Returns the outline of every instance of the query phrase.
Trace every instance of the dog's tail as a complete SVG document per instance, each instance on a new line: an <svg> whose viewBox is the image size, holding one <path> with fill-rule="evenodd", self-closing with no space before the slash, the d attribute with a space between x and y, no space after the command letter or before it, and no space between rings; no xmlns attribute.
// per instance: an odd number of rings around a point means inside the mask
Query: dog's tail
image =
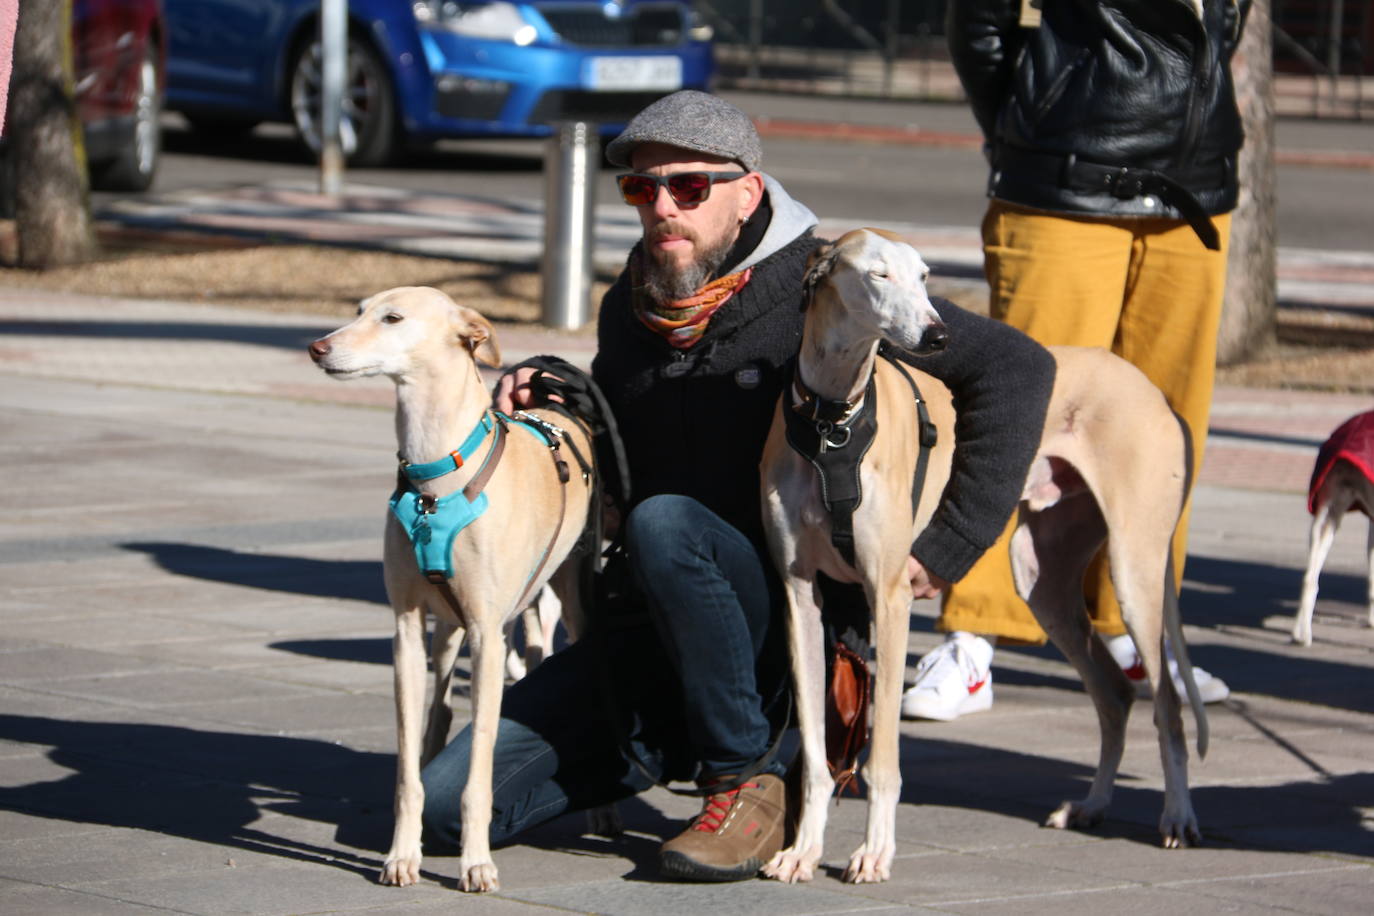
<svg viewBox="0 0 1374 916"><path fill-rule="evenodd" d="M1179 674L1184 684L1188 700L1196 721L1196 741L1199 758L1205 759L1209 744L1209 727L1204 705L1194 679L1194 671L1189 656L1181 625L1178 594L1174 584L1174 565L1171 550L1166 568L1164 593L1165 597L1164 616L1165 631L1179 668Z"/></svg>
<svg viewBox="0 0 1374 916"><path fill-rule="evenodd" d="M1205 759L1209 744L1209 727L1204 705L1194 679L1193 669L1182 630L1178 591L1176 584L1172 545L1170 546L1166 567L1164 589L1165 600L1164 611L1164 626L1169 643L1173 649L1188 700L1194 714L1197 732L1196 741L1199 758ZM1183 440L1185 472L1183 499L1185 503L1192 486L1194 469L1193 464L1194 455L1191 430L1183 417L1174 411L1174 416L1180 427ZM1179 510L1181 515L1184 506L1180 503Z"/></svg>

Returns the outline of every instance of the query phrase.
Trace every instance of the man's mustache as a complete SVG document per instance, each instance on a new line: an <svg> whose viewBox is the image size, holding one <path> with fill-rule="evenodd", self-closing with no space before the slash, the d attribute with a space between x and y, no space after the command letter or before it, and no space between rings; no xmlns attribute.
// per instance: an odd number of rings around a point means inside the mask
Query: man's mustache
<svg viewBox="0 0 1374 916"><path fill-rule="evenodd" d="M696 233L684 224L677 223L672 221L666 221L655 226L646 233L647 241L656 242L672 236L686 239L694 243L698 241Z"/></svg>

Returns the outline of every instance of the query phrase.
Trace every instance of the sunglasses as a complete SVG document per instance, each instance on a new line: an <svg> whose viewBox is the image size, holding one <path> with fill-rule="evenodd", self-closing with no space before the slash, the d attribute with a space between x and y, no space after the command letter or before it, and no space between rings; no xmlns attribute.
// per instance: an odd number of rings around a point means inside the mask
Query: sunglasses
<svg viewBox="0 0 1374 916"><path fill-rule="evenodd" d="M692 171L661 175L638 173L625 173L617 176L617 182L622 196L627 204L634 206L650 205L657 199L659 186L666 186L671 197L676 203L687 205L702 203L709 198L712 185L717 182L734 180L750 174L745 171L716 172L712 171Z"/></svg>

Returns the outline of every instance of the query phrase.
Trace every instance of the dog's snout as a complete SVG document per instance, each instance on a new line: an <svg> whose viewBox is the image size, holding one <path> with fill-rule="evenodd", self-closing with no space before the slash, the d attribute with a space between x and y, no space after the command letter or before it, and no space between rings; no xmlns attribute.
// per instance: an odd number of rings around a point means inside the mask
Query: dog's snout
<svg viewBox="0 0 1374 916"><path fill-rule="evenodd" d="M943 351L948 343L948 331L943 323L937 323L926 329L921 338L919 351L929 353Z"/></svg>
<svg viewBox="0 0 1374 916"><path fill-rule="evenodd" d="M308 348L311 358L316 362L327 356L330 352L331 346L327 338L321 338L312 342Z"/></svg>

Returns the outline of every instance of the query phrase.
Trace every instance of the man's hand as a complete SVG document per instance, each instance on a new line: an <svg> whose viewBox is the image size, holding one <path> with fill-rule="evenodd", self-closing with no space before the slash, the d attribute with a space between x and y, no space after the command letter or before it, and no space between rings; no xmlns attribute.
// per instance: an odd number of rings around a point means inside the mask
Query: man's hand
<svg viewBox="0 0 1374 916"><path fill-rule="evenodd" d="M494 406L501 413L510 414L518 409L536 406L529 382L537 370L528 366L505 374L499 380L494 399ZM561 402L562 398L552 394L551 400Z"/></svg>
<svg viewBox="0 0 1374 916"><path fill-rule="evenodd" d="M913 598L920 599L937 597L941 592L949 586L948 582L937 575L929 571L913 556L908 556L907 565L907 574L911 586Z"/></svg>

